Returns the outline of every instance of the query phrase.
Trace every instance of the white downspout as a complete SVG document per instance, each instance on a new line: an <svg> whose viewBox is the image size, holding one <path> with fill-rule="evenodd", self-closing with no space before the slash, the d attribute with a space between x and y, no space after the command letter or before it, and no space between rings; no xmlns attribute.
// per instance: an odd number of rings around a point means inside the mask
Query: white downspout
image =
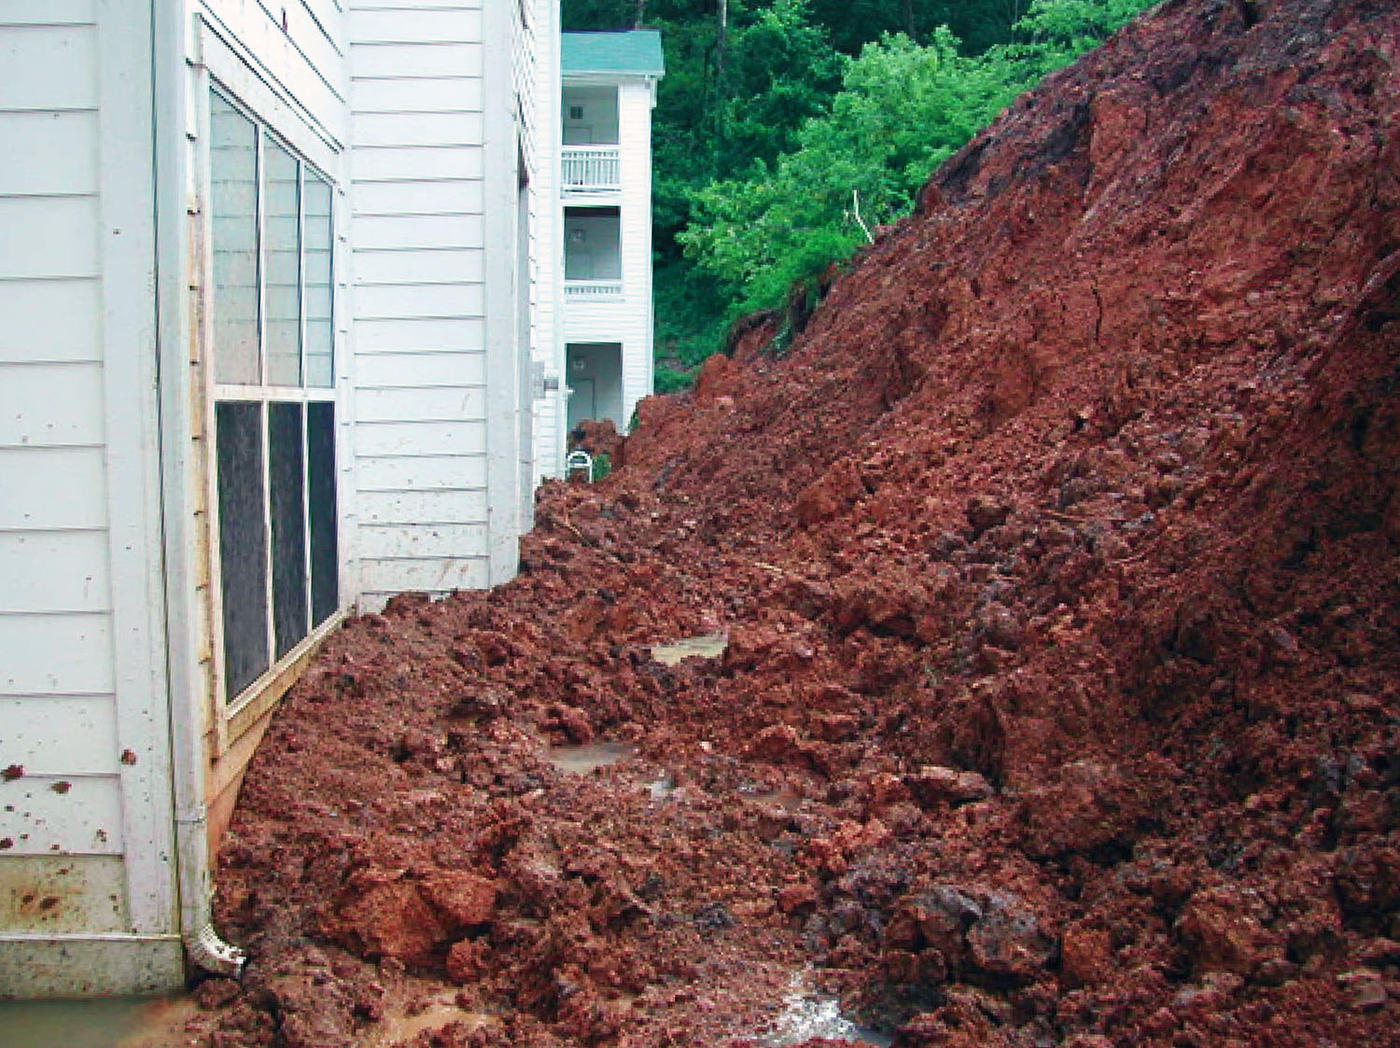
<svg viewBox="0 0 1400 1048"><path fill-rule="evenodd" d="M246 958L242 950L220 940L212 925L210 911L211 884L207 839L204 730L208 710L198 662L200 617L195 598L194 516L190 498L194 480L190 382L189 272L195 264L187 243L190 206L186 116L188 11L184 0L153 0L155 191L157 348L159 370L162 506L164 539L170 727L181 934L190 963L218 975L237 976Z"/></svg>

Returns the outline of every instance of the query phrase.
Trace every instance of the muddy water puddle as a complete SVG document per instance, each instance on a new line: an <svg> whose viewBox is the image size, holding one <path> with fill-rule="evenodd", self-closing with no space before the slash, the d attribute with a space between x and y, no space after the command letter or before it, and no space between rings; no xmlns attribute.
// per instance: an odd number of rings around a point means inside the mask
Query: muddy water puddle
<svg viewBox="0 0 1400 1048"><path fill-rule="evenodd" d="M602 742L583 745L550 747L546 758L557 768L569 774L588 775L600 769L610 767L636 755L637 747L631 744L620 742ZM653 802L663 802L670 798L678 788L675 778L668 773L662 773L659 777L645 781L642 786Z"/></svg>
<svg viewBox="0 0 1400 1048"><path fill-rule="evenodd" d="M685 659L694 657L711 658L723 655L728 645L728 635L724 633L717 633L683 639L672 643L652 646L649 651L653 659L666 666L675 666Z"/></svg>
<svg viewBox="0 0 1400 1048"><path fill-rule="evenodd" d="M801 808L805 798L800 792L788 787L756 791L739 790L739 795L747 801L766 807L781 809L788 812L796 812Z"/></svg>
<svg viewBox="0 0 1400 1048"><path fill-rule="evenodd" d="M0 1043L7 1048L173 1048L197 1043L198 1037L185 1031L186 1024L198 1009L190 999L119 998L72 1001L0 1001Z"/></svg>
<svg viewBox="0 0 1400 1048"><path fill-rule="evenodd" d="M668 774L645 783L645 787L652 801L661 802L670 798L678 790L678 785L674 777Z"/></svg>
<svg viewBox="0 0 1400 1048"><path fill-rule="evenodd" d="M766 1048L787 1048L815 1038L842 1040L875 1048L888 1048L893 1042L892 1037L875 1030L859 1026L842 1013L839 1001L834 998L811 992L807 978L799 976L794 979L782 1013L773 1023L771 1032L760 1040L760 1044Z"/></svg>
<svg viewBox="0 0 1400 1048"><path fill-rule="evenodd" d="M363 1042L363 1048L389 1048L409 1041L426 1031L437 1032L452 1024L461 1024L469 1029L494 1024L497 1018L486 1014L466 1010L457 1005L453 996L449 995L436 998L403 1014L387 1013Z"/></svg>
<svg viewBox="0 0 1400 1048"><path fill-rule="evenodd" d="M546 757L556 768L571 774L587 775L598 769L614 765L636 754L636 746L621 742L599 742L581 745L550 747Z"/></svg>

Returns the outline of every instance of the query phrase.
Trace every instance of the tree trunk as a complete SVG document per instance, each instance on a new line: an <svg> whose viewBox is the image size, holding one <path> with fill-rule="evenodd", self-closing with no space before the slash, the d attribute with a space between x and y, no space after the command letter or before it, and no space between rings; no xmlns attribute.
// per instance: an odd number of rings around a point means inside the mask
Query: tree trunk
<svg viewBox="0 0 1400 1048"><path fill-rule="evenodd" d="M726 75L728 0L718 0L718 19L716 41L715 76L715 130L714 141L716 158L718 159L721 143L724 138L724 103L727 97Z"/></svg>
<svg viewBox="0 0 1400 1048"><path fill-rule="evenodd" d="M728 0L719 0L718 7L718 22L716 42L716 58L717 78L722 81L725 68L727 53L727 22Z"/></svg>
<svg viewBox="0 0 1400 1048"><path fill-rule="evenodd" d="M635 0L635 13L633 25L634 30L642 28L645 18L645 12L647 0Z"/></svg>

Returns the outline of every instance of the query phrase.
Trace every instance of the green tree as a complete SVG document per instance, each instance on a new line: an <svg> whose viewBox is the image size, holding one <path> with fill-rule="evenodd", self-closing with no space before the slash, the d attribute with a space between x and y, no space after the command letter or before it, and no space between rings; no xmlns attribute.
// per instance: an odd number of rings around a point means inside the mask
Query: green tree
<svg viewBox="0 0 1400 1048"><path fill-rule="evenodd" d="M924 46L899 33L867 45L849 67L828 113L809 119L796 134L798 146L770 164L759 161L748 176L718 180L693 192L690 225L677 236L689 258L712 277L739 312L778 306L798 283L809 283L832 263L846 259L867 237L862 224L886 223L907 214L926 179L1024 90L1099 42L1146 6L1145 0L1036 0L1017 26L1018 42L994 47L979 56L966 56L952 30L939 26Z"/></svg>
<svg viewBox="0 0 1400 1048"><path fill-rule="evenodd" d="M722 75L718 77L714 135L717 173L745 170L756 160L768 162L797 146L797 132L806 120L825 111L841 82L846 61L833 47L824 28L811 22L809 0L774 0L771 7L754 12L748 21L730 32L729 53Z"/></svg>
<svg viewBox="0 0 1400 1048"><path fill-rule="evenodd" d="M744 309L769 307L781 300L792 283L813 278L835 260L846 258L867 236L861 226L887 222L910 210L916 191L933 171L1022 90L1010 64L964 58L951 31L940 27L927 46L919 46L901 33L869 45L850 66L829 114L809 121L798 134L799 147L770 165L760 165L752 177L715 182L694 194L694 220L680 237L689 256L716 278L723 290Z"/></svg>
<svg viewBox="0 0 1400 1048"><path fill-rule="evenodd" d="M833 42L844 53L856 56L864 45L891 33L902 33L919 43L928 42L938 27L946 26L962 41L967 55L980 54L991 46L1011 41L1015 23L1025 13L1029 0L813 0L813 18L830 29Z"/></svg>

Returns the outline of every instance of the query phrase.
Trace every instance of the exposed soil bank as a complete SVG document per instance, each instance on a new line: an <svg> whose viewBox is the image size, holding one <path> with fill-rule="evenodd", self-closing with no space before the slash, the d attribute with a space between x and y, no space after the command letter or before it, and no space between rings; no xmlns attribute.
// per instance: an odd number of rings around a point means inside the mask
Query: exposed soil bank
<svg viewBox="0 0 1400 1048"><path fill-rule="evenodd" d="M918 216L883 235L836 286L788 357L773 361L750 346L708 365L693 396L648 401L621 470L600 486L550 486L517 583L432 604L408 597L348 625L292 694L250 773L218 873L220 928L253 954L244 984L205 983L205 1038L217 1046L382 1044L386 1017L437 1009L408 1044L481 1046L763 1044L804 971L857 1022L915 1046L1400 1046L1400 144L1400 12L1380 1L1171 2L1023 101L933 178ZM550 746L630 743L632 756L580 776L551 764ZM727 633L724 654L662 665L650 649L684 637Z"/></svg>

